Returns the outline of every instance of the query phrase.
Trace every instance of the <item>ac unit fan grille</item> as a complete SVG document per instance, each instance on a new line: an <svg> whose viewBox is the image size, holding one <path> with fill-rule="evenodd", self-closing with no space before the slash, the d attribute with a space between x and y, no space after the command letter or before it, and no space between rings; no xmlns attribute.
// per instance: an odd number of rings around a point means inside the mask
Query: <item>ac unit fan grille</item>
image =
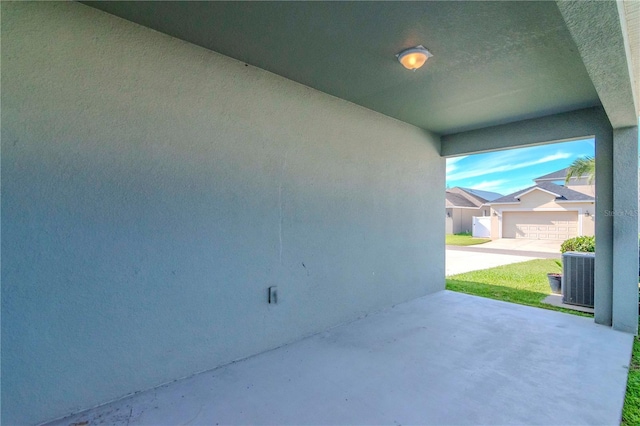
<svg viewBox="0 0 640 426"><path fill-rule="evenodd" d="M568 252L563 255L563 266L562 289L563 303L564 303L594 308L594 277L595 253L584 253Z"/></svg>

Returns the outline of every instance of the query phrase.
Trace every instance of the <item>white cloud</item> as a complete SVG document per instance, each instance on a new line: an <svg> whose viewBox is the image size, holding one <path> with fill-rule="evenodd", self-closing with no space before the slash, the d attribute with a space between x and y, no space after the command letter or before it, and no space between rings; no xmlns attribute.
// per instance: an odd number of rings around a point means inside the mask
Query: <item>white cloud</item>
<svg viewBox="0 0 640 426"><path fill-rule="evenodd" d="M501 151L490 152L471 155L464 162L457 159L447 159L447 165L446 182L449 187L457 186L487 190L505 194L516 192L533 185L533 179L549 172L567 166L574 158L585 155L593 155L594 140L585 140L562 143L557 145L541 145ZM502 184L498 184L500 180L506 180Z"/></svg>
<svg viewBox="0 0 640 426"><path fill-rule="evenodd" d="M494 180L492 181L484 181L478 184L473 184L472 189L482 190L493 191L497 191L504 184L510 181L506 180Z"/></svg>
<svg viewBox="0 0 640 426"><path fill-rule="evenodd" d="M566 159L572 156L570 153L558 152L539 159L526 162L512 163L507 161L515 159L510 155L499 156L491 159L484 163L480 162L457 173L447 175L447 180L454 181L492 174L493 173L501 173L562 159Z"/></svg>
<svg viewBox="0 0 640 426"><path fill-rule="evenodd" d="M451 164L455 164L455 163L468 157L466 154L465 156L461 156L448 158L446 159L447 165Z"/></svg>
<svg viewBox="0 0 640 426"><path fill-rule="evenodd" d="M462 156L458 157L448 158L446 161L446 173L448 174L459 168L459 167L455 165L458 162L468 157L469 156Z"/></svg>

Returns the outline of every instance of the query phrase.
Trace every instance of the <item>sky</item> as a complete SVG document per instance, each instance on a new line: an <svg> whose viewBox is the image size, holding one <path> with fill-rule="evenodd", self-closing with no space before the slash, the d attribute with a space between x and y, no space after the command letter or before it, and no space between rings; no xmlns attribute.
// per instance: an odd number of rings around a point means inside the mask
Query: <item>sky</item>
<svg viewBox="0 0 640 426"><path fill-rule="evenodd" d="M595 143L593 139L575 141L543 145L457 157L447 159L446 172L446 181L447 187L462 187L495 192L506 195L534 185L533 179L569 166L576 158L595 155Z"/></svg>

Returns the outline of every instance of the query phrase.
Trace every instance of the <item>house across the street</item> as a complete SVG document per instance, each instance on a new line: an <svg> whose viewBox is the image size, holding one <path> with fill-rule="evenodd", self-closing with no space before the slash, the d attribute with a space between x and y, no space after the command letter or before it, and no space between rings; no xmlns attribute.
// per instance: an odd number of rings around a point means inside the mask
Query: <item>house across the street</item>
<svg viewBox="0 0 640 426"><path fill-rule="evenodd" d="M491 211L491 239L512 238L562 240L583 235L595 235L595 184L586 178L572 179L565 185L565 180L567 168L535 179L535 185L494 200L490 203Z"/></svg>
<svg viewBox="0 0 640 426"><path fill-rule="evenodd" d="M489 216L490 210L487 203L491 201L502 197L502 194L492 192L460 187L446 188L446 234L455 234L467 232L472 233L473 217L484 216Z"/></svg>

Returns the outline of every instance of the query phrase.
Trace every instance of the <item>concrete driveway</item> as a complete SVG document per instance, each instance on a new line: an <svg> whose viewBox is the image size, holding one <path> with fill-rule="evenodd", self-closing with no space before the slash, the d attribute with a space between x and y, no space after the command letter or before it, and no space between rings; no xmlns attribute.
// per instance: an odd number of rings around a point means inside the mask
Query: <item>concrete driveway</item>
<svg viewBox="0 0 640 426"><path fill-rule="evenodd" d="M546 240L501 239L482 244L473 246L446 246L446 276L505 265L543 258L561 258L560 247L562 241Z"/></svg>
<svg viewBox="0 0 640 426"><path fill-rule="evenodd" d="M535 240L506 238L502 238L479 245L470 247L475 247L485 249L491 249L506 250L516 252L531 252L552 253L560 256L560 247L563 241L564 240Z"/></svg>
<svg viewBox="0 0 640 426"><path fill-rule="evenodd" d="M479 251L469 251L456 247L446 249L446 276L454 275L462 273L515 263L524 262L530 260L537 259L538 257L488 253Z"/></svg>

